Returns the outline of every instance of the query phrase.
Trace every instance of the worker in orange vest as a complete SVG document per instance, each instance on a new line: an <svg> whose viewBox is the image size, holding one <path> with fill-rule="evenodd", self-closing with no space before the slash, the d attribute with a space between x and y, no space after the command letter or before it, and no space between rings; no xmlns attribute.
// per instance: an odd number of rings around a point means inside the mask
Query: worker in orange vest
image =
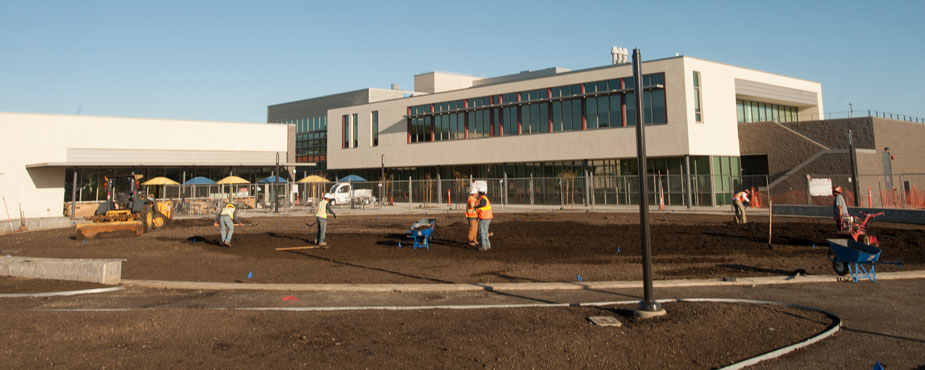
<svg viewBox="0 0 925 370"><path fill-rule="evenodd" d="M480 199L478 195L477 187L473 184L471 187L469 196L467 200L467 204L465 212L465 216L467 220L469 229L468 230L468 246L476 246L478 243L477 238L479 219L475 208L479 203Z"/></svg>
<svg viewBox="0 0 925 370"><path fill-rule="evenodd" d="M493 216L490 202L486 196L487 190L487 186L483 186L478 189L479 202L475 209L478 217L478 232L481 245L480 250L485 251L490 250L491 246L489 238L489 226Z"/></svg>
<svg viewBox="0 0 925 370"><path fill-rule="evenodd" d="M733 208L735 215L735 222L738 224L745 224L746 222L745 208L750 202L749 195L750 197L750 191L746 189L735 194L733 198Z"/></svg>

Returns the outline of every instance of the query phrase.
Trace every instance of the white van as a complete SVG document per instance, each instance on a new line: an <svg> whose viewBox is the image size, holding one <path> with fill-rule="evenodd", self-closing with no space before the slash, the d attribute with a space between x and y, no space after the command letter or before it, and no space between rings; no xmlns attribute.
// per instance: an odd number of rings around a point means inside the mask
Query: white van
<svg viewBox="0 0 925 370"><path fill-rule="evenodd" d="M370 204L375 202L375 197L374 197L371 189L352 189L352 184L345 182L338 182L333 185L325 195L333 197L330 202L332 206L337 205L343 205L350 204L351 196L356 204Z"/></svg>

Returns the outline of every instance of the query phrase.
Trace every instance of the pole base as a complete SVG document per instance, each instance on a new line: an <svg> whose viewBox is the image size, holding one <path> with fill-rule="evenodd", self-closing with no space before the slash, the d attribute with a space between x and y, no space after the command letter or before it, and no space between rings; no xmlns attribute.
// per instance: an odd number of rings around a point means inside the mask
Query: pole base
<svg viewBox="0 0 925 370"><path fill-rule="evenodd" d="M644 300L639 302L639 308L636 310L634 310L634 317L645 319L658 317L666 315L667 313L658 302L654 301L646 301Z"/></svg>

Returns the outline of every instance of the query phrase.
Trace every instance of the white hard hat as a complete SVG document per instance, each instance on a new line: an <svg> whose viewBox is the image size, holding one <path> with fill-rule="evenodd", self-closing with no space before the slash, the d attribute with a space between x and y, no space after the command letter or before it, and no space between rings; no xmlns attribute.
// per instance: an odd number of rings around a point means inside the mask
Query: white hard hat
<svg viewBox="0 0 925 370"><path fill-rule="evenodd" d="M481 193L486 193L487 195L487 185L483 184L484 185L481 185L478 191Z"/></svg>
<svg viewBox="0 0 925 370"><path fill-rule="evenodd" d="M472 185L471 185L469 194L477 194L478 192L478 187L474 184Z"/></svg>
<svg viewBox="0 0 925 370"><path fill-rule="evenodd" d="M334 196L331 194L325 194L324 197L326 199L334 199Z"/></svg>

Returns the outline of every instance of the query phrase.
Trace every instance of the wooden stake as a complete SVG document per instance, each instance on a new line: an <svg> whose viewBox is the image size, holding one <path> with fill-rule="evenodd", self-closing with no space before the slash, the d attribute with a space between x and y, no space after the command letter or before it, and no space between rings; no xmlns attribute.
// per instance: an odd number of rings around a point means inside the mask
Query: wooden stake
<svg viewBox="0 0 925 370"><path fill-rule="evenodd" d="M275 251L281 251L296 250L315 249L322 248L319 246L304 246L300 247L291 247L279 248L275 248Z"/></svg>
<svg viewBox="0 0 925 370"><path fill-rule="evenodd" d="M772 211L773 207L773 203L769 198L768 202L769 214L769 236L768 245L769 249L772 249L772 235L773 217L773 213Z"/></svg>
<svg viewBox="0 0 925 370"><path fill-rule="evenodd" d="M5 197L3 197L3 200L4 206L6 210L6 214L8 218L8 222L10 229L11 232L14 231L8 209L7 204L5 200Z"/></svg>

